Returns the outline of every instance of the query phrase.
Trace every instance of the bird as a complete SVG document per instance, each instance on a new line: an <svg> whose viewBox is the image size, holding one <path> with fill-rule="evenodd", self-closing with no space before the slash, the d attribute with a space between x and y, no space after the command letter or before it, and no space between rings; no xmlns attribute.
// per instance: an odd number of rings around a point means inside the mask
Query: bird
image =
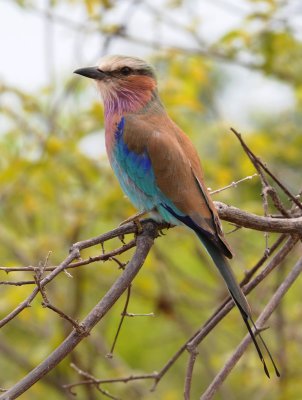
<svg viewBox="0 0 302 400"><path fill-rule="evenodd" d="M262 337L256 327L252 317L251 309L236 279L228 261L233 255L224 235L217 211L205 184L203 172L198 153L190 139L170 117L160 99L155 70L150 64L140 58L120 55L108 55L101 58L96 66L76 69L75 73L94 80L104 105L105 145L110 164L125 194L139 211L139 215L150 213L155 221L176 225L185 225L195 233L212 259L225 282L232 298L239 311L254 344L267 376L270 376L263 354L257 340L259 337L267 352L275 370L276 375L280 376L278 369ZM253 326L258 335L253 332Z"/></svg>

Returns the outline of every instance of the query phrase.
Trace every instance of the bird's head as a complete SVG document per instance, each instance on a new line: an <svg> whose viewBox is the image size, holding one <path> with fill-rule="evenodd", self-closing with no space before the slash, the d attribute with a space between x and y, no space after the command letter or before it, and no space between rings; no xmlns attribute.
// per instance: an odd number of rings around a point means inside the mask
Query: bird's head
<svg viewBox="0 0 302 400"><path fill-rule="evenodd" d="M144 61L138 58L114 55L103 57L95 67L81 68L74 71L76 73L89 78L94 79L103 99L105 110L105 115L109 116L115 114L121 115L126 113L137 112L147 106L150 101L157 93L157 84L155 74L153 68Z"/></svg>

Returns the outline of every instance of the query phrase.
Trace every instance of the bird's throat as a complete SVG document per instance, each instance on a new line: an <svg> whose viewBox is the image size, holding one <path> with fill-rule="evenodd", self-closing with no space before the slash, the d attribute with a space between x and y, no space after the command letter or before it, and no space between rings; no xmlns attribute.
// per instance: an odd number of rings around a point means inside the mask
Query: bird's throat
<svg viewBox="0 0 302 400"><path fill-rule="evenodd" d="M154 98L157 93L155 80L146 76L142 76L135 79L128 79L117 84L113 82L98 86L103 97L105 112L105 118L111 119L113 115L117 115L122 116L129 113L135 113L139 112L147 106Z"/></svg>

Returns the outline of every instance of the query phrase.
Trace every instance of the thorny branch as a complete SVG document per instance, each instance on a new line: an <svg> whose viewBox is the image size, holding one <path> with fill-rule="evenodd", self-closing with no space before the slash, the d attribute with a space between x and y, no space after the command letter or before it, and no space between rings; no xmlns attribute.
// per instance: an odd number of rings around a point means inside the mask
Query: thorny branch
<svg viewBox="0 0 302 400"><path fill-rule="evenodd" d="M82 334L75 330L72 333L58 349L54 351L51 356L31 372L28 377L23 380L26 382L21 382L8 391L4 397L0 397L0 399L5 399L9 393L11 399L15 398L16 394L21 393L38 379L39 379L47 372L44 367L45 363L52 368L75 347L78 342L83 339L88 332L88 330L83 327ZM156 385L159 381L182 353L185 350L192 340L199 343L230 310L233 306L232 302L229 301L226 306L215 315L205 324L203 329L194 334L190 341L185 344L158 374L153 373L140 375L139 377L135 376L119 379L102 381L98 381L98 383L123 381L127 381L139 379L154 379ZM272 271L273 268L279 264L293 247L297 240L298 239L289 239L285 246L277 254L263 272L252 281L245 289L246 293L253 288ZM186 393L189 393L189 389L190 375L187 375ZM88 241L80 242L79 247L83 248L88 246ZM90 242L95 244L100 241L93 238ZM103 234L100 238L104 238ZM77 248L73 245L73 249ZM116 286L120 286L118 282ZM88 316L85 320L89 320ZM64 350L62 353L62 347Z"/></svg>
<svg viewBox="0 0 302 400"><path fill-rule="evenodd" d="M43 361L26 376L10 389L0 396L0 400L17 398L57 365L88 335L91 330L103 317L122 294L128 289L127 299L120 325L127 314L131 283L142 266L154 240L162 229L170 227L165 224L160 225L150 220L143 220L143 232L137 232L137 226L133 223L128 223L97 237L76 243L72 247L69 254L63 262L57 266L47 266L47 261L41 266L16 267L12 268L0 267L1 271L8 272L26 271L34 273L34 280L10 283L18 285L31 283L36 285L31 294L4 318L0 322L0 327L5 325L30 305L40 291L43 299L42 305L54 311L71 324L72 330L68 337ZM98 261L115 260L120 267L124 267L116 257L135 246L135 253L120 276L114 283L100 301L91 311L81 323L76 322L57 307L50 303L45 288L48 283L52 281L61 273L71 268L82 267ZM254 267L247 272L242 284L244 293L249 293L279 265L291 251L302 236L302 215L295 210L293 218L292 210L286 210L276 191L273 191L273 203L283 216L277 218L268 216L262 217L216 202L216 206L221 219L234 223L238 226L269 232L283 233ZM190 399L193 370L198 352L197 347L219 322L224 318L234 305L232 300L227 299L213 314L203 326L194 333L168 361L159 372L135 375L120 378L108 379L98 379L82 371L81 375L85 377L83 381L64 386L68 390L81 385L93 385L104 395L110 398L116 398L99 386L104 383L127 382L135 380L150 379L154 381L153 391L166 373L183 353L188 349L189 359L184 390L184 400ZM240 135L240 140L260 175L264 185L268 185L264 172L268 174L299 208L301 204L279 181L245 144ZM297 268L294 267L289 276L281 285L259 318L258 324L260 328L277 305L289 287L283 287L290 280ZM113 238L119 238L131 233L136 235L134 239L107 254L104 250L104 243ZM79 257L81 250L89 248L101 244L103 251L101 255L83 260ZM226 377L230 368L234 366L239 353L236 352L230 362L214 380L209 390L222 384L221 376ZM254 279L249 281L270 256L273 256L266 266ZM239 351L244 352L245 346ZM8 284L4 280L1 284ZM235 183L228 186L234 187Z"/></svg>
<svg viewBox="0 0 302 400"><path fill-rule="evenodd" d="M239 226L259 231L263 231L290 234L302 234L302 216L299 217L287 218L264 217L251 213L242 210L232 206L229 206L221 202L215 201L215 205L217 209L220 219L221 219ZM136 246L136 240L132 240L122 246L109 252L83 260L72 262L65 266L64 270L72 269L86 265L90 265L98 261L106 261L114 258L115 256L123 253ZM39 267L34 266L20 267L8 267L0 266L0 271L3 271L7 273L16 272L35 272ZM35 280L29 280L27 281L14 282L6 281L1 281L0 284L5 285L14 285L18 286L26 284L35 284ZM127 226L127 234L135 233L137 228L134 224L129 223ZM44 268L44 272L53 271L59 266L47 266ZM107 239L104 239L104 241L111 239L111 236ZM117 236L113 234L112 238ZM229 187L233 187L232 183Z"/></svg>
<svg viewBox="0 0 302 400"><path fill-rule="evenodd" d="M213 195L221 192L226 190L230 188L236 188L240 183L251 180L259 175L256 172L255 174L248 176L237 181L235 181L228 185L222 188L212 191L209 189L210 190L210 194Z"/></svg>
<svg viewBox="0 0 302 400"><path fill-rule="evenodd" d="M259 329L263 328L266 322L271 315L278 306L286 293L302 272L302 257L293 268L290 272L286 278L280 285L274 294L269 302L260 315L256 322L257 328ZM204 393L200 398L200 400L211 400L217 391L230 373L233 368L243 354L247 347L251 341L251 337L247 335L239 345L228 361L226 362L224 366Z"/></svg>
<svg viewBox="0 0 302 400"><path fill-rule="evenodd" d="M269 214L269 208L268 197L270 197L276 209L280 211L281 215L287 218L291 218L291 212L286 210L286 208L283 204L275 188L271 186L266 175L268 175L296 206L301 212L302 208L302 203L298 200L299 196L294 196L280 181L269 169L261 160L259 157L257 157L242 138L242 135L233 128L230 129L235 135L239 141L243 149L247 155L257 171L259 175L262 186L262 191L264 214L266 218ZM266 243L265 250L267 254L269 252L268 239L268 234L269 230L265 230L265 239ZM301 232L299 235L302 238Z"/></svg>
<svg viewBox="0 0 302 400"><path fill-rule="evenodd" d="M130 284L127 289L126 301L124 307L119 325L118 324L118 328L109 354L107 354L107 357L112 357L119 334L126 315L130 299L131 291L131 284Z"/></svg>
<svg viewBox="0 0 302 400"><path fill-rule="evenodd" d="M133 232L135 225L131 223L95 238L78 243L72 246L71 252L64 262L59 265L55 269L51 268L51 275L39 281L37 288L31 294L26 301L22 302L17 311L21 312L25 304L29 304L36 295L36 291L41 291L49 281L56 276L56 273L60 272L69 265L73 265L72 261L79 256L79 250L94 245L101 243L112 238L129 232ZM214 327L230 310L234 305L229 301L224 307L205 324L203 328L194 335L176 354L159 373L145 374L138 377L134 376L126 378L122 378L122 380L114 380L111 382L122 381L126 381L140 379L154 379L156 385L182 353L188 346L192 348L192 340L194 349ZM246 293L253 288L273 270L288 253L293 247L297 240L293 238L289 240L268 265L265 270L250 283L244 290ZM69 339L67 338L68 349L64 356L66 356L78 342L79 337L81 341L83 337L88 334L88 330L84 328L81 330L75 328L74 335L78 335L76 340L70 349ZM190 385L195 358L195 349L193 353L194 356L189 363L190 367L189 372L187 375L185 392L186 398L189 398ZM25 384L20 383L18 390L18 383L12 390L12 396L20 390L21 384L22 392L27 388L23 385L29 384L25 377ZM39 379L43 376L41 373L45 373L41 367L43 363L32 372L39 371L34 374L34 380ZM54 367L61 358L56 358L52 362ZM45 264L43 272L48 268ZM44 303L49 304L45 299L44 293ZM56 309L54 310L60 314L60 310ZM30 384L35 383L31 380L29 380ZM276 221L274 218L271 222ZM86 265L82 261L82 265ZM64 346L65 341L61 346ZM48 364L49 359L46 360ZM104 383L102 381L97 383ZM9 390L6 394L10 393ZM53 309L53 307L48 307Z"/></svg>
<svg viewBox="0 0 302 400"><path fill-rule="evenodd" d="M130 284L149 250L156 234L149 234L145 231L133 240L113 251L83 260L78 260L80 250L102 243L112 238L136 232L135 224L128 224L122 227L93 239L78 243L73 246L68 257L59 266L44 266L43 274L51 272L44 277L36 275L38 267L34 266L9 268L2 266L0 270L8 273L12 272L25 271L34 273L37 279L15 282L2 280L1 285L36 285L31 294L17 307L0 322L0 328L9 322L30 305L40 292L46 306L68 320L68 316L49 302L45 288L49 282L53 281L61 272L69 269L92 265L96 262L109 260L136 246L136 252L126 269L120 277L109 290L107 294L83 321L80 325L71 319L70 323L75 328L65 341L43 362L26 377L0 397L0 399L12 399L17 397L59 363L82 340L109 309L117 297L123 293ZM255 266L246 273L243 284L247 284L244 288L245 293L249 292L280 264L294 247L298 240L297 235L302 236L302 216L293 217L291 210L287 210L280 200L276 191L268 182L265 173L269 176L300 210L302 210L301 202L294 196L285 187L253 153L244 143L240 134L233 129L260 176L263 187L263 193L265 213L263 218L226 205L222 203L216 203L220 217L239 226L266 232L278 232L282 234L276 242L258 262ZM99 389L104 396L115 398L101 389L99 384L105 383L127 382L137 380L148 379L155 380L154 388L185 350L191 351L185 383L184 395L186 400L190 398L190 393L197 346L216 325L231 309L234 304L230 301L225 301L215 312L212 316L175 354L158 373L132 375L122 378L107 379L100 380L77 368L77 372L87 380L65 386L69 389L82 384L92 384ZM259 69L259 65L243 61L206 46L195 33L196 44L195 48L183 48L177 45L131 36L126 29L126 25L121 25L111 34L104 34L104 29L98 25L80 24L70 19L52 13L48 10L35 9L45 17L82 32L93 31L106 36L103 46L102 53L106 50L110 41L116 36L146 46L179 50L184 53L202 54L215 59L239 64L252 69ZM300 266L296 265L279 288L259 318L267 318L273 310L271 306L277 304L301 271L301 261ZM216 391L228 374L230 370L247 346L248 342L235 352L230 360L216 377L208 391ZM268 195L272 200L273 204L284 218L275 218L269 217L268 208ZM57 101L52 112L53 118L63 100L71 91L76 81L72 80L64 96ZM274 251L278 251L264 269L251 281L249 281ZM169 25L173 22L173 26L181 31L187 27L175 26L175 21L168 19ZM127 17L123 19L128 23L130 15L127 9ZM139 8L133 6L140 2L134 1L131 9ZM27 125L26 121L22 121L22 129ZM212 398L206 397L207 391L202 398L203 400ZM237 183L232 183L229 187L235 187ZM257 320L257 325L261 327L261 321ZM84 329L77 329L78 325ZM154 8L154 13L159 12Z"/></svg>
<svg viewBox="0 0 302 400"><path fill-rule="evenodd" d="M53 269L52 269L51 273L41 280L40 285L42 288L54 279L60 272L65 271L72 262L80 257L80 250L102 243L113 238L122 236L129 233L135 233L136 229L135 225L130 223L122 226L111 231L94 238L82 241L73 245L70 252L69 256L59 265ZM39 288L36 287L29 296L4 318L0 322L0 328L14 318L27 307L29 307L32 302L39 292ZM112 252L110 256L103 255L102 260L110 259L112 256ZM85 264L91 263L90 259L89 262L82 262Z"/></svg>
<svg viewBox="0 0 302 400"><path fill-rule="evenodd" d="M217 309L209 319L205 322L203 326L194 333L177 351L168 361L159 372L155 372L147 374L132 375L125 377L109 379L98 379L94 384L97 382L98 384L124 382L124 383L135 380L153 380L154 384L151 390L154 391L160 381L175 363L182 354L187 350L195 349L224 317L229 313L234 306L233 301L229 298L220 306ZM247 294L257 286L261 282L284 260L294 247L298 240L297 238L289 238L283 246L272 259L261 273L256 278L243 288L245 294ZM191 369L194 365L194 358L190 360L188 365L190 369L186 377L186 386L185 391L188 393L190 389L189 385L191 382ZM65 385L66 390L78 386L90 384L92 383L86 380L67 385Z"/></svg>
<svg viewBox="0 0 302 400"><path fill-rule="evenodd" d="M262 170L269 175L278 186L299 209L302 210L302 204L295 195L294 196L268 168L260 159L260 158L255 155L242 138L242 135L233 128L230 129L235 134L244 150L257 170L261 175L265 181L265 185L271 188L271 193L274 193L274 197L273 195L272 198L277 209L282 204L276 193L275 189L270 186L268 182L264 176ZM282 212L285 208L282 206L280 211ZM289 216L287 212L285 212L285 216Z"/></svg>
<svg viewBox="0 0 302 400"><path fill-rule="evenodd" d="M101 388L100 383L99 384L97 378L76 366L74 363L70 363L72 364L70 366L74 369L75 369L78 374L86 378L89 382L94 384L97 389L105 396L114 400L120 400L115 397L116 396L111 395L108 391ZM66 388L70 391L71 391L72 387L70 387ZM73 394L76 395L76 393Z"/></svg>
<svg viewBox="0 0 302 400"><path fill-rule="evenodd" d="M52 369L70 353L89 333L94 326L99 322L130 284L137 274L142 266L155 238L158 234L157 224L151 221L146 221L143 225L144 227L143 231L137 235L137 244L135 252L127 267L110 288L105 295L80 324L81 330L73 329L67 338L42 362L27 375L4 394L0 396L0 400L14 399L27 390L37 381L40 379ZM80 250L128 232L130 226L125 225L108 233L92 239L79 242L72 246L69 256L53 271L49 274L52 279L58 270L62 271L66 265L67 265L80 255ZM50 280L48 276L40 282L41 288Z"/></svg>

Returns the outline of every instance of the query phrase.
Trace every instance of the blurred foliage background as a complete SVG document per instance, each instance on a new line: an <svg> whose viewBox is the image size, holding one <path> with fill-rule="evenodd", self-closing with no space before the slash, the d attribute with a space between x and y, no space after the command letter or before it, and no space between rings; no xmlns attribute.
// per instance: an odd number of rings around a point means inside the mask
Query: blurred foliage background
<svg viewBox="0 0 302 400"><path fill-rule="evenodd" d="M133 1L127 0L44 0L3 0L0 20L6 19L5 9L12 8L25 20L33 15L39 23L36 33L44 38L43 54L20 41L20 48L10 47L10 35L1 38L1 54L6 63L12 52L32 55L20 59L13 77L7 78L4 61L0 67L0 264L5 267L39 265L51 250L49 264L55 265L65 257L72 243L110 230L135 212L121 191L104 154L102 106L93 85L71 74L73 69L95 63L101 54L120 53L141 56L152 62L158 71L160 92L171 116L193 140L202 158L208 186L216 189L256 172L228 128L232 126L243 132L248 143L295 195L301 190L302 106L302 5L296 0L220 0L201 2L194 0ZM155 318L132 318L125 321L113 359L106 358L116 330L125 299L121 299L88 338L55 370L21 397L30 400L74 398L59 385L81 380L69 362L100 378L126 376L138 371L149 372L160 369L179 347L210 315L226 294L225 287L194 237L186 230L177 227L158 240L133 286L129 312L144 313L155 312ZM216 398L224 400L241 399L302 399L301 292L296 283L270 321L271 329L264 334L282 369L282 379L266 379L253 348L249 348ZM0 353L1 387L9 387L51 352L70 331L70 326L49 310L42 308L40 298L0 331ZM63 274L46 288L51 301L80 321L106 291L119 273L115 262L105 262L73 270L71 279ZM202 344L194 372L192 398L198 398L246 332L237 311L232 311ZM155 393L150 393L148 381L103 386L115 395L125 399L152 399L175 400L181 399L187 358L184 354L160 383ZM237 255L232 264L238 279L264 254L265 242L262 233L242 229L226 236ZM263 214L259 179L255 178L213 198L249 211ZM261 284L249 297L256 315L260 312L281 280L297 258L298 249L278 271ZM1 285L0 312L2 318L30 293L33 285L15 286ZM74 55L63 65L63 54L56 58L56 48L67 36L74 39ZM34 77L39 58L44 58L45 79L42 85L25 84L28 69ZM93 400L104 397L91 387L76 388L77 398ZM29 272L7 273L0 271L3 280L19 281L33 278ZM260 81L267 90L255 94L252 83ZM286 98L283 107L276 106L275 97ZM12 20L9 26L18 32L18 23ZM233 100L238 109L229 112ZM232 226L225 224L225 232L232 231ZM111 243L112 249L120 244L116 241ZM120 258L127 262L129 253ZM18 34L26 38L27 31Z"/></svg>

